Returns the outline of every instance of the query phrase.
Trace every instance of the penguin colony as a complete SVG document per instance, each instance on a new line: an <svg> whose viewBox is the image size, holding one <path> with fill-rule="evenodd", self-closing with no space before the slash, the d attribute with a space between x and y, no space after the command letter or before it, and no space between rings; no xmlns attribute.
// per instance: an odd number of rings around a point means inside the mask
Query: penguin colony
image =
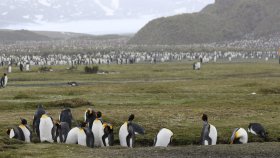
<svg viewBox="0 0 280 158"><path fill-rule="evenodd" d="M14 138L28 143L32 142L32 138L35 133L41 142L76 144L92 148L97 147L106 147L114 145L114 141L113 124L106 122L102 119L102 114L100 111L96 112L90 108L85 111L84 116L84 120L75 127L71 128L72 123L74 122L70 108L64 108L60 113L58 121L54 121L53 118L48 115L42 105L39 105L34 114L33 121L33 130L29 126L26 119L22 118L21 119L20 125L6 130L9 138ZM119 139L121 147L135 148L135 138L137 134L144 135L145 133L145 129L133 121L135 117L132 113L128 118L128 120L123 123L119 130ZM202 119L203 123L200 140L200 145L216 145L218 133L216 128L208 122L208 116L203 113ZM170 129L162 128L156 135L154 139L154 147L167 147L171 142L174 134ZM243 128L235 128L230 139L230 144L244 144L248 143L248 136L247 131ZM250 123L248 127L248 132L267 140L267 133L262 125L258 123Z"/></svg>
<svg viewBox="0 0 280 158"><path fill-rule="evenodd" d="M200 64L205 63L212 62L216 63L217 61L230 62L252 60L260 60L267 61L270 59L278 59L278 52L276 51L261 52L255 51L246 51L234 52L228 51L224 52L220 51L206 52L184 52L180 51L154 52L146 52L124 51L118 52L116 51L102 52L94 52L87 54L78 53L74 54L55 54L43 55L45 56L31 54L27 55L18 55L0 54L0 66L8 66L7 72L11 74L13 65L19 67L20 71L31 71L33 65L39 66L62 65L74 66L78 65L107 64L133 64L150 63L154 64L159 63L173 62L186 60L187 61L195 61L199 60L199 62L195 64L195 68L198 69L200 68Z"/></svg>

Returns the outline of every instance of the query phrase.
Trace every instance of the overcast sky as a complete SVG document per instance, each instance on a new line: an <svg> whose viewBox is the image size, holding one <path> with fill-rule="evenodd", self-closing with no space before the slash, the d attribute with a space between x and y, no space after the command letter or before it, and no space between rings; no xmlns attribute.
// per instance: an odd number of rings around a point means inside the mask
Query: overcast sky
<svg viewBox="0 0 280 158"><path fill-rule="evenodd" d="M0 0L0 27L3 28L17 29L42 30L76 32L96 34L114 34L135 33L148 22L153 19L160 17L186 13L198 12L199 11L208 4L214 3L214 0Z"/></svg>

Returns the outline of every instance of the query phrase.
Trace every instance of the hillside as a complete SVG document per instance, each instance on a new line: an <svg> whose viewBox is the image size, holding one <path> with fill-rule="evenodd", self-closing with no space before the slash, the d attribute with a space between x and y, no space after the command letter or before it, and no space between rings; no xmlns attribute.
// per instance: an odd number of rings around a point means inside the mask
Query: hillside
<svg viewBox="0 0 280 158"><path fill-rule="evenodd" d="M214 4L209 5L200 12L191 14L183 14L170 17L156 19L150 22L145 26L130 40L129 44L182 44L205 43L243 39L249 36L255 38L272 35L280 32L280 16L279 18L280 10L279 11L280 5L279 0L217 0Z"/></svg>
<svg viewBox="0 0 280 158"><path fill-rule="evenodd" d="M46 36L38 34L34 32L25 30L0 30L0 41L40 41L49 40L50 38Z"/></svg>
<svg viewBox="0 0 280 158"><path fill-rule="evenodd" d="M97 36L88 34L77 33L67 32L44 31L38 31L20 30L16 30L0 29L0 41L38 41L57 40L66 40L70 39L77 40L81 39L94 40L113 40L125 38L130 38L130 35L101 35Z"/></svg>

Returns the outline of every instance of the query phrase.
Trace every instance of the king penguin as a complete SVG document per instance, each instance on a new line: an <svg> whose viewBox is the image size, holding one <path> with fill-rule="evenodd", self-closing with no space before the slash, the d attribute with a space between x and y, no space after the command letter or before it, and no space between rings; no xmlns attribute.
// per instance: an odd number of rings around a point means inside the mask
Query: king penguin
<svg viewBox="0 0 280 158"><path fill-rule="evenodd" d="M45 114L40 118L39 130L40 136L40 141L43 142L47 141L48 142L53 143L54 140L53 139L52 134L53 122L52 118Z"/></svg>
<svg viewBox="0 0 280 158"><path fill-rule="evenodd" d="M42 105L38 105L37 110L36 110L34 115L33 118L33 132L35 132L40 139L39 125L40 123L40 119L44 113L45 115L46 113L46 112L43 107Z"/></svg>
<svg viewBox="0 0 280 158"><path fill-rule="evenodd" d="M269 133L267 133L262 125L258 123L250 123L248 127L248 132L258 136L265 139L266 140L267 138L267 134Z"/></svg>
<svg viewBox="0 0 280 158"><path fill-rule="evenodd" d="M92 129L92 125L94 121L96 118L96 114L94 110L90 108L89 108L85 111L84 120L87 124L90 129Z"/></svg>
<svg viewBox="0 0 280 158"><path fill-rule="evenodd" d="M102 114L101 112L97 112L96 114L96 118L93 123L92 126L92 132L94 136L94 146L97 147L102 147L103 145L102 136L104 135L103 124L102 118Z"/></svg>
<svg viewBox="0 0 280 158"><path fill-rule="evenodd" d="M171 143L171 139L173 135L173 132L171 130L164 128L163 129L162 128L156 136L154 140L154 146L157 147L166 147Z"/></svg>
<svg viewBox="0 0 280 158"><path fill-rule="evenodd" d="M104 133L102 137L102 140L103 146L113 146L114 142L113 126L109 123L103 123L103 127Z"/></svg>
<svg viewBox="0 0 280 158"><path fill-rule="evenodd" d="M67 138L68 132L70 131L69 124L66 122L58 122L54 123L54 126L52 130L52 134L54 142L62 143L66 143L65 142Z"/></svg>
<svg viewBox="0 0 280 158"><path fill-rule="evenodd" d="M248 135L245 129L243 128L236 128L233 132L232 136L231 137L231 144L246 144L248 141Z"/></svg>
<svg viewBox="0 0 280 158"><path fill-rule="evenodd" d="M79 127L75 127L73 128L69 131L67 136L66 141L65 143L68 144L78 144L78 134L80 130Z"/></svg>
<svg viewBox="0 0 280 158"><path fill-rule="evenodd" d="M144 134L144 129L140 126L137 124L132 122L134 118L134 116L132 113L129 117L127 122L126 122L120 127L119 134L120 145L124 147L128 147L133 148L135 145L135 135L138 134Z"/></svg>
<svg viewBox="0 0 280 158"><path fill-rule="evenodd" d="M21 117L21 124L18 126L11 129L8 129L7 132L8 136L9 134L9 138L13 138L24 141L28 143L30 143L32 139L32 133L30 128L27 123L26 119L22 119Z"/></svg>
<svg viewBox="0 0 280 158"><path fill-rule="evenodd" d="M81 123L78 134L78 144L84 146L86 146L92 148L94 147L94 136L91 130L87 127L86 128L86 123L84 122L85 123Z"/></svg>
<svg viewBox="0 0 280 158"><path fill-rule="evenodd" d="M71 127L73 117L72 116L71 109L67 108L64 108L61 112L59 116L59 120L60 122L64 122L68 123L70 130L72 126Z"/></svg>
<svg viewBox="0 0 280 158"><path fill-rule="evenodd" d="M202 117L203 125L203 126L201 134L201 145L216 145L217 139L217 131L215 127L215 126L212 125L208 123L208 116L205 114L204 113Z"/></svg>

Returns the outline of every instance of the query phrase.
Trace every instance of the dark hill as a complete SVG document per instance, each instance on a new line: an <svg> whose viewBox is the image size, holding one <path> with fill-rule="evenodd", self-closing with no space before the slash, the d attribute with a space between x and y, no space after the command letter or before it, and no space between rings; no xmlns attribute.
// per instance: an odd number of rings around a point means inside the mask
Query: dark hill
<svg viewBox="0 0 280 158"><path fill-rule="evenodd" d="M49 37L35 33L35 32L24 30L0 30L0 41L40 41L49 40Z"/></svg>
<svg viewBox="0 0 280 158"><path fill-rule="evenodd" d="M168 45L177 44L210 43L223 41L238 40L249 36L255 38L272 35L280 32L280 5L279 0L217 0L214 4L209 5L200 12L191 14L183 14L165 18L156 19L150 22L139 31L129 42L131 44L170 44Z"/></svg>

